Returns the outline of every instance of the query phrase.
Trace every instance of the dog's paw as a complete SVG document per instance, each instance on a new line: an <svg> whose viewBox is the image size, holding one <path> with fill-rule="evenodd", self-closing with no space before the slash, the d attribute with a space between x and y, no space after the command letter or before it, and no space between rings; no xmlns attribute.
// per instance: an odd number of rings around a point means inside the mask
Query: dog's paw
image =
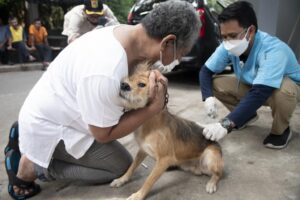
<svg viewBox="0 0 300 200"><path fill-rule="evenodd" d="M211 181L209 181L206 185L206 192L210 194L211 194L215 192L216 192L217 188L217 187L216 183L215 183Z"/></svg>
<svg viewBox="0 0 300 200"><path fill-rule="evenodd" d="M143 200L143 198L139 195L138 191L137 193L133 193L130 197L127 198L127 200Z"/></svg>
<svg viewBox="0 0 300 200"><path fill-rule="evenodd" d="M128 179L126 179L122 177L121 178L115 179L111 182L110 186L113 187L120 187L126 183L127 181L128 183Z"/></svg>

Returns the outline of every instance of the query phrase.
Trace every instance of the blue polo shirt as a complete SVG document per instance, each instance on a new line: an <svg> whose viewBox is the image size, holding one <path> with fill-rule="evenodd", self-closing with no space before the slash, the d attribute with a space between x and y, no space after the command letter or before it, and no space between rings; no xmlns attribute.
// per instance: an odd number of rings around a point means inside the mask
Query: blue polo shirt
<svg viewBox="0 0 300 200"><path fill-rule="evenodd" d="M242 63L239 58L230 53L224 48L223 44L221 44L207 61L205 64L211 71L215 73L219 73L223 71L228 64L232 63L233 65L234 72L238 80L246 84L251 85L257 84L264 85L276 88L280 88L283 78L286 76L293 80L300 85L300 66L292 50L283 42L277 38L270 35L264 32L258 30L255 36L255 40L252 48L245 63Z"/></svg>

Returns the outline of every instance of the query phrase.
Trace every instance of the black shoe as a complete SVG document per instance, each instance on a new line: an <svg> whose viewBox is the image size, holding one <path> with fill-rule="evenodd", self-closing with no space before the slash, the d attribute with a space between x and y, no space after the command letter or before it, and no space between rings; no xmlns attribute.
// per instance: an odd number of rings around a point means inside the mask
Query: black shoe
<svg viewBox="0 0 300 200"><path fill-rule="evenodd" d="M265 146L266 147L276 149L281 149L286 147L288 143L292 136L292 130L291 132L289 127L280 135L276 135L271 133L264 139L263 143Z"/></svg>
<svg viewBox="0 0 300 200"><path fill-rule="evenodd" d="M10 130L9 134L8 143L5 148L4 153L6 154L9 150L13 149L20 154L20 152L18 142L19 135L18 126L18 121L14 122Z"/></svg>

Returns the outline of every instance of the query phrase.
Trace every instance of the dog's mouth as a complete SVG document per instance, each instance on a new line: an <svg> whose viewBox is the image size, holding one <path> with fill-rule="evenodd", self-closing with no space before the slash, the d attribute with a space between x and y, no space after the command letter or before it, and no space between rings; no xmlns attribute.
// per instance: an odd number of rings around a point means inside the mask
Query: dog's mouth
<svg viewBox="0 0 300 200"><path fill-rule="evenodd" d="M121 99L123 102L124 103L126 103L126 105L131 104L133 104L134 100L134 99L130 93L130 91L125 91L121 90L119 93L119 95Z"/></svg>
<svg viewBox="0 0 300 200"><path fill-rule="evenodd" d="M147 103L148 99L145 99L139 96L136 96L132 95L130 91L122 91L122 89L119 93L120 98L124 107L128 110L140 108L144 107Z"/></svg>
<svg viewBox="0 0 300 200"><path fill-rule="evenodd" d="M121 100L125 101L129 103L130 101L129 95L125 93L128 93L126 92L121 90L119 93L119 95L121 99Z"/></svg>
<svg viewBox="0 0 300 200"><path fill-rule="evenodd" d="M122 91L121 92L120 90L119 95L121 98L126 100L126 98Z"/></svg>

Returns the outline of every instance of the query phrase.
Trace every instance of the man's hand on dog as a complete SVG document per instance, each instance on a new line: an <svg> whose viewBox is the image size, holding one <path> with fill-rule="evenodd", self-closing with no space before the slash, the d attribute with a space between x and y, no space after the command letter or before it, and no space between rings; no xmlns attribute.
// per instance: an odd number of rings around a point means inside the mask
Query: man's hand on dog
<svg viewBox="0 0 300 200"><path fill-rule="evenodd" d="M207 140L217 141L223 138L228 133L227 129L226 129L219 123L214 123L206 125L204 129L203 130L203 134Z"/></svg>
<svg viewBox="0 0 300 200"><path fill-rule="evenodd" d="M149 80L150 86L149 84L150 90L150 104L149 106L151 107L157 112L161 111L165 106L167 91L168 82L167 78L162 75L158 70L154 70L150 72Z"/></svg>

